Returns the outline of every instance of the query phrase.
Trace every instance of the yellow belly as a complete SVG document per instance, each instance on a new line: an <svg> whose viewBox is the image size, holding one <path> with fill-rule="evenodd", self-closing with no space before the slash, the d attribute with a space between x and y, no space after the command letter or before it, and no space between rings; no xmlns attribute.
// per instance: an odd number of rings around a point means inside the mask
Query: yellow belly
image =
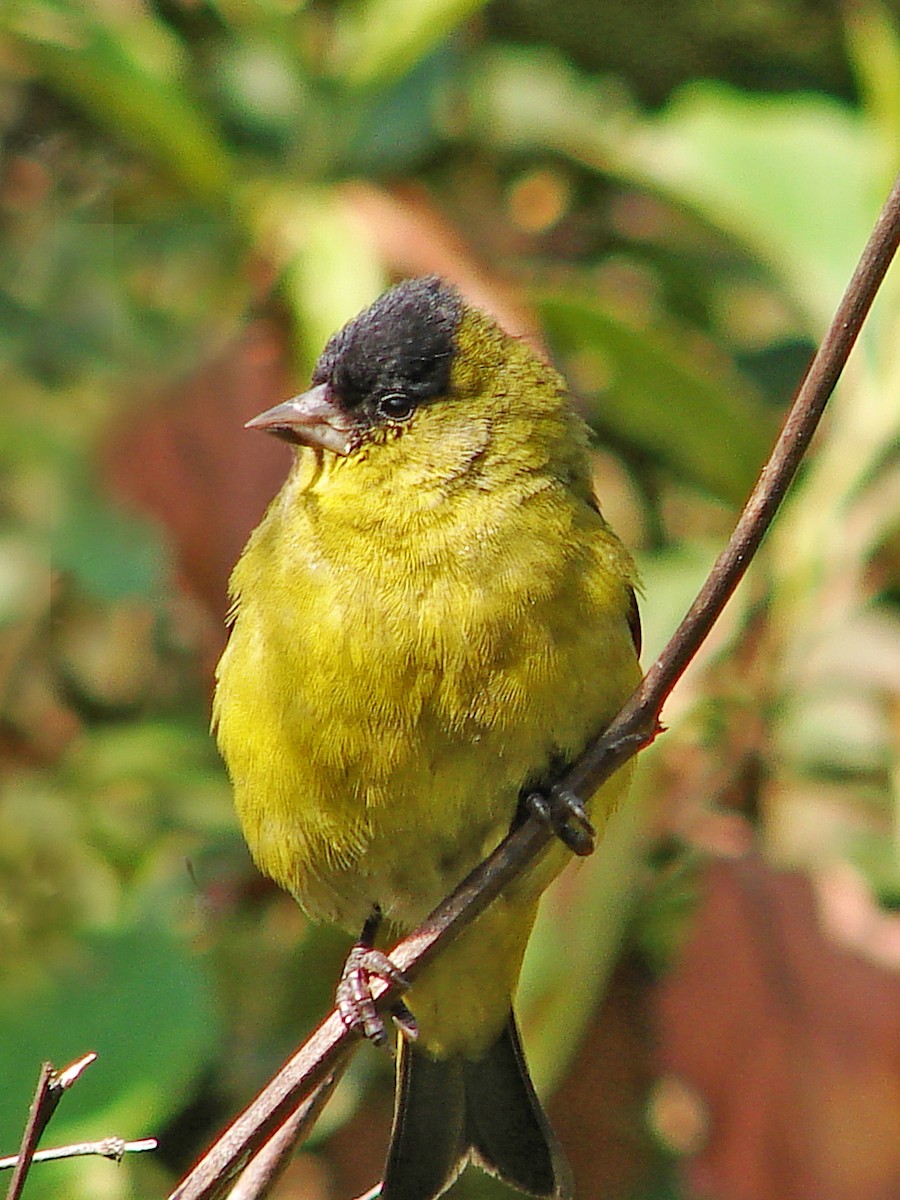
<svg viewBox="0 0 900 1200"><path fill-rule="evenodd" d="M439 564L402 561L402 546L367 547L363 563L315 554L301 537L285 543L277 522L263 523L235 574L240 607L219 671L215 712L219 741L234 784L238 814L251 852L261 869L294 894L308 912L358 932L376 904L399 932L417 925L508 831L522 788L545 779L550 768L578 755L588 738L612 718L640 675L627 625L631 562L594 514L585 513L553 543L542 543L526 523L518 556L508 534L501 560L473 564L461 551ZM495 1036L504 1022L540 892L568 858L559 846L430 968L410 998L429 1046L466 1050ZM622 788L616 779L599 796L592 815L600 827ZM511 548L516 570L505 569Z"/></svg>

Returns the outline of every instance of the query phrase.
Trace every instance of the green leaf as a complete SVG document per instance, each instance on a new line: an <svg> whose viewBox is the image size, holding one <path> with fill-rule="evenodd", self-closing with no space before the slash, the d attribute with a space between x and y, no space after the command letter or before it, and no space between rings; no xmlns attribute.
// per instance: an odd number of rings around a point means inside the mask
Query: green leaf
<svg viewBox="0 0 900 1200"><path fill-rule="evenodd" d="M900 50L900 25L885 5L877 0L857 0L843 11L848 54L855 71L866 115L884 140L887 161L893 160L886 173L885 190L893 173L900 164Z"/></svg>
<svg viewBox="0 0 900 1200"><path fill-rule="evenodd" d="M166 550L160 532L147 521L125 513L87 493L71 495L63 520L53 531L50 541L50 554L55 569L71 572L87 592L98 599L112 602L134 596L150 598L157 595L167 572Z"/></svg>
<svg viewBox="0 0 900 1200"><path fill-rule="evenodd" d="M820 96L767 97L746 95L719 84L703 82L682 89L660 118L646 123L641 134L631 140L631 161L635 176L659 188L743 244L779 279L810 319L811 333L820 333L828 323L862 249L883 198L882 144L864 118L836 101Z"/></svg>
<svg viewBox="0 0 900 1200"><path fill-rule="evenodd" d="M879 74L879 111L871 116L819 95L766 96L744 93L720 83L698 82L680 89L659 116L642 117L614 85L580 73L557 56L542 50L526 52L491 49L479 62L473 85L473 127L491 146L514 152L541 147L571 157L593 170L655 192L694 213L743 247L782 284L805 316L810 334L820 335L827 324L868 235L896 165L897 138L883 136L884 111L894 105L892 78Z"/></svg>
<svg viewBox="0 0 900 1200"><path fill-rule="evenodd" d="M632 911L642 864L643 832L648 808L633 796L609 819L599 853L571 864L545 893L528 947L519 988L517 1008L521 1014L530 1069L539 1091L548 1093L562 1079L582 1035L599 1002L620 947L625 926Z"/></svg>
<svg viewBox="0 0 900 1200"><path fill-rule="evenodd" d="M341 12L337 28L335 57L337 71L344 81L355 87L382 87L396 80L439 45L461 23L484 6L486 0L364 0L355 6L345 5Z"/></svg>
<svg viewBox="0 0 900 1200"><path fill-rule="evenodd" d="M371 102L358 106L355 127L348 151L348 165L354 173L383 175L411 170L417 161L432 151L444 137L442 116L447 90L457 71L461 57L458 47L446 43L419 62L392 86L386 88L371 98Z"/></svg>
<svg viewBox="0 0 900 1200"><path fill-rule="evenodd" d="M728 502L739 505L745 499L767 454L772 419L736 374L722 364L689 355L670 338L656 331L633 328L601 309L579 301L544 296L538 304L549 339L575 382L585 382L585 364L601 385L593 395L587 411L588 420L607 435L611 435Z"/></svg>
<svg viewBox="0 0 900 1200"><path fill-rule="evenodd" d="M651 663L662 650L692 603L712 569L721 546L714 541L696 540L671 544L649 553L637 553L637 560L642 589L639 605L643 632L642 659L645 665ZM730 620L723 622L723 632L729 628L729 621L739 625L742 619L741 591L729 603ZM676 717L671 715L666 724L674 724Z"/></svg>
<svg viewBox="0 0 900 1200"><path fill-rule="evenodd" d="M30 63L50 85L72 100L117 137L155 158L182 186L203 199L226 200L231 172L227 151L207 115L199 107L181 80L180 48L164 25L145 10L129 7L127 20L100 19L102 10L58 0L13 0L0 12L0 31L10 35Z"/></svg>
<svg viewBox="0 0 900 1200"><path fill-rule="evenodd" d="M210 1059L219 1035L210 982L200 961L162 927L148 922L114 932L94 933L78 943L75 954L48 976L19 993L9 991L0 997L0 1053L4 1084L0 1098L0 1146L17 1146L41 1062L48 1059L60 1068L91 1050L100 1056L64 1099L52 1122L55 1143L115 1135L129 1137L156 1132L190 1096L195 1080ZM29 1195L60 1196L60 1181L42 1168L29 1178Z"/></svg>
<svg viewBox="0 0 900 1200"><path fill-rule="evenodd" d="M308 377L330 335L371 302L384 288L385 276L381 261L371 237L337 189L311 189L298 197L295 193L268 198L268 211L256 218L277 230L276 236L289 255L284 275L284 292L295 322L298 338L298 368L302 377Z"/></svg>

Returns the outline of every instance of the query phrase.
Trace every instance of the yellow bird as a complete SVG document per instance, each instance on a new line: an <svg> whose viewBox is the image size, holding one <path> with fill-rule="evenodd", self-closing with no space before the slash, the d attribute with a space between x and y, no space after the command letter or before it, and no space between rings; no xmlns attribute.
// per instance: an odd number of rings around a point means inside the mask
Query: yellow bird
<svg viewBox="0 0 900 1200"><path fill-rule="evenodd" d="M523 342L508 335L442 281L432 276L395 286L328 341L307 392L249 422L296 445L293 469L233 569L231 636L218 668L214 720L247 843L260 869L293 894L309 915L363 932L337 993L342 1014L377 1042L386 1035L370 1001L369 976L392 971L373 941L381 920L394 935L414 928L506 834L529 795L541 793L617 711L639 681L634 562L601 515L592 491L586 428L570 406L562 379ZM470 1159L525 1193L549 1197L571 1196L570 1172L529 1080L511 1006L540 893L569 857L560 840L416 980L396 1013L400 1027L396 1108L382 1200L430 1200L445 1190ZM620 799L628 773L620 772L595 795L589 813L599 829Z"/></svg>

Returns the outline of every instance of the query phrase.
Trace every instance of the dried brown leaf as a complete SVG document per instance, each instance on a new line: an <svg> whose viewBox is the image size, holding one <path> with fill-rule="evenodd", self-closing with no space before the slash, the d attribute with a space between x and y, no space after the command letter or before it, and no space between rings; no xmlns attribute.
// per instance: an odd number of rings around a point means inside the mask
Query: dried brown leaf
<svg viewBox="0 0 900 1200"><path fill-rule="evenodd" d="M658 999L662 1074L680 1080L703 1104L707 1126L706 1144L684 1164L687 1181L695 1194L725 1200L894 1200L900 1193L900 975L838 943L820 923L811 884L800 874L776 872L757 857L715 862L707 869L704 898L689 941ZM667 1125L666 1113L657 1114L658 1127Z"/></svg>
<svg viewBox="0 0 900 1200"><path fill-rule="evenodd" d="M289 449L270 439L243 430L244 421L291 395L286 335L274 321L258 319L214 361L144 411L132 411L107 448L107 479L115 494L162 523L174 545L181 582L215 616L216 628L222 628L228 575L249 534L285 476L289 463Z"/></svg>

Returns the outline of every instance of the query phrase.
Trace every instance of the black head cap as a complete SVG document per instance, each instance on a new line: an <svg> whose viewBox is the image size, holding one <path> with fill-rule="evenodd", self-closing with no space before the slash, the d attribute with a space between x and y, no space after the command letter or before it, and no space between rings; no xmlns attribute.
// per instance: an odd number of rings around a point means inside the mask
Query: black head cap
<svg viewBox="0 0 900 1200"><path fill-rule="evenodd" d="M347 409L374 408L382 397L400 393L412 406L448 391L457 330L462 316L462 303L457 293L436 276L408 280L389 290L330 339L313 373L313 384L328 383L338 402Z"/></svg>

